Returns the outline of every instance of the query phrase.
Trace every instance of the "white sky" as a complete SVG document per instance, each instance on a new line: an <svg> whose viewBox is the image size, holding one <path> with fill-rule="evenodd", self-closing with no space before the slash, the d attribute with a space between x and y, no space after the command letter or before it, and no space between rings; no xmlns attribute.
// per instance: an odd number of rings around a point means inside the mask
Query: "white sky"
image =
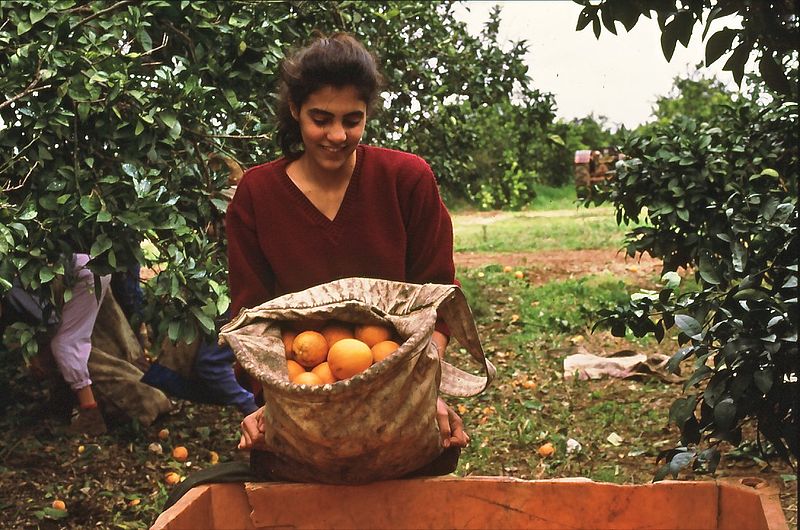
<svg viewBox="0 0 800 530"><path fill-rule="evenodd" d="M615 36L603 28L600 39L596 39L590 25L579 32L575 30L581 6L571 1L561 0L534 1L469 1L455 7L457 19L466 22L470 33L478 34L494 5L502 6L499 39L504 46L510 41L527 40L529 51L526 58L534 88L554 94L558 117L568 120L592 114L607 117L611 126L623 124L630 129L649 120L654 102L658 96L669 94L675 76L687 76L704 57L704 45L700 40L702 29L696 25L689 48L684 48L679 42L670 63L664 58L660 44L660 32L655 20L642 17L629 34L620 23ZM707 77L713 76L734 87L731 74L720 70L725 61L724 57L708 67L699 69Z"/></svg>

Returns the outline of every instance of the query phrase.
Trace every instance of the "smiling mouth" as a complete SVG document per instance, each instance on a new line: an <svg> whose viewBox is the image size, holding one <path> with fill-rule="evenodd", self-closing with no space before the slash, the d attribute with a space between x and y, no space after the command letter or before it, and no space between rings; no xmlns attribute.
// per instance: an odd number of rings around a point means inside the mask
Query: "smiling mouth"
<svg viewBox="0 0 800 530"><path fill-rule="evenodd" d="M326 151L334 153L342 151L348 146L344 145L338 147L328 146L322 145L321 148Z"/></svg>

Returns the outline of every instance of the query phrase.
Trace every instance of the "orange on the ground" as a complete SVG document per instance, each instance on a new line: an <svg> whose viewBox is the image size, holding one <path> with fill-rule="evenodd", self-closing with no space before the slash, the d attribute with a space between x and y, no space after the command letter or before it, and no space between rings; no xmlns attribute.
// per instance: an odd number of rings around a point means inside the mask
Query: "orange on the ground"
<svg viewBox="0 0 800 530"><path fill-rule="evenodd" d="M175 472L168 472L165 476L165 481L168 485L172 485L176 484L180 482L181 478L179 474Z"/></svg>
<svg viewBox="0 0 800 530"><path fill-rule="evenodd" d="M176 446L172 452L172 457L176 460L182 462L188 459L189 452L187 448L183 446Z"/></svg>
<svg viewBox="0 0 800 530"><path fill-rule="evenodd" d="M64 501L57 499L52 502L52 508L58 510L62 510L62 511L66 510L66 506Z"/></svg>

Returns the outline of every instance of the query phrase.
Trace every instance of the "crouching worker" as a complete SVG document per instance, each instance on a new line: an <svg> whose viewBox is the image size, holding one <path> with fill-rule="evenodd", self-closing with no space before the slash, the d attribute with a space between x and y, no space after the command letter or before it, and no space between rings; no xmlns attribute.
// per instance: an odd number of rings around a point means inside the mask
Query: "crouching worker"
<svg viewBox="0 0 800 530"><path fill-rule="evenodd" d="M91 338L101 303L109 287L110 276L99 276L100 293L95 291L95 276L86 266L90 257L85 254L74 254L63 280L64 287L71 289L72 296L61 308L60 315L56 315L49 303L26 291L17 283L4 295L2 315L3 327L17 321L26 321L33 324L47 322L51 334L49 342L44 348L43 356L47 356L48 350L65 382L69 385L77 402L77 411L73 414L68 431L73 434L97 435L106 432L107 428L94 394L88 364L92 346Z"/></svg>

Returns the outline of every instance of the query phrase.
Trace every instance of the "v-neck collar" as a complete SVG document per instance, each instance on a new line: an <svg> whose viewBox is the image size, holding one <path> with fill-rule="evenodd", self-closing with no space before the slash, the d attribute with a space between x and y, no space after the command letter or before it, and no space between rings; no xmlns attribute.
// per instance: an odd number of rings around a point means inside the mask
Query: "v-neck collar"
<svg viewBox="0 0 800 530"><path fill-rule="evenodd" d="M324 227L331 227L341 224L348 214L352 209L351 203L355 200L359 183L361 169L365 152L362 144L359 144L356 149L356 162L354 168L338 210L333 219L330 219L319 210L288 175L287 168L290 161L285 158L282 168L284 182L303 210L314 219L316 223Z"/></svg>

